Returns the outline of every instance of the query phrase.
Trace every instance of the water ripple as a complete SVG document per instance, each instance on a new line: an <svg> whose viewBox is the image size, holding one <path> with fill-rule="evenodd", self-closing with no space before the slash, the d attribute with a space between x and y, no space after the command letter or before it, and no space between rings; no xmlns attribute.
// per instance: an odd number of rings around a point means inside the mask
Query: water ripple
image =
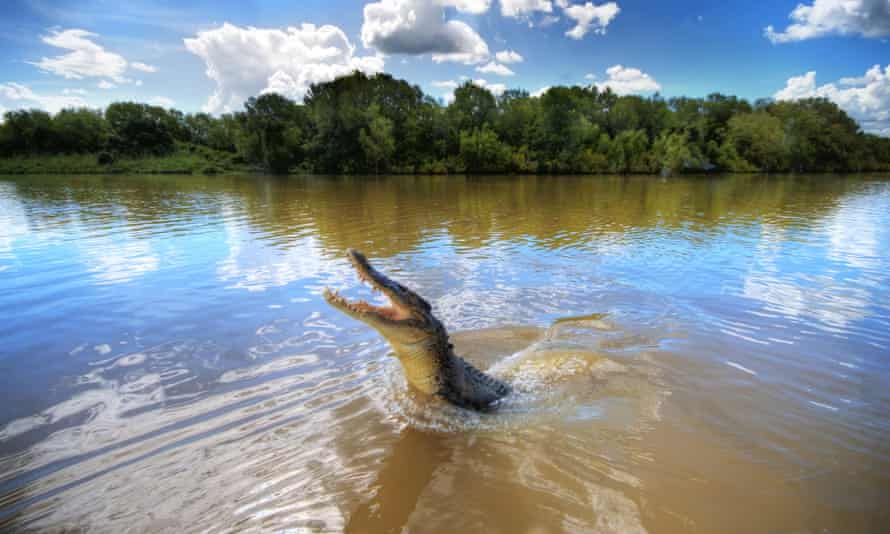
<svg viewBox="0 0 890 534"><path fill-rule="evenodd" d="M0 530L191 531L573 531L627 532L737 529L743 531L866 531L885 512L890 434L890 300L890 236L883 221L890 212L890 186L881 178L741 176L660 180L649 177L393 177L385 178L125 177L0 177L0 385L5 395L0 412ZM428 298L464 356L514 384L515 392L496 414L470 413L421 396L407 386L397 360L376 333L326 307L320 292L329 285L352 297L374 298L357 280L342 252L347 246L363 249L380 269Z"/></svg>

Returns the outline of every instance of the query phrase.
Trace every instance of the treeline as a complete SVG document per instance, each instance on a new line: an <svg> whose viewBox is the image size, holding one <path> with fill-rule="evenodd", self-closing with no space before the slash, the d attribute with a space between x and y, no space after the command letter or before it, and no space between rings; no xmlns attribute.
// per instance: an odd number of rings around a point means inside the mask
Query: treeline
<svg viewBox="0 0 890 534"><path fill-rule="evenodd" d="M120 156L162 156L180 150L211 150L230 155L229 161L275 172L352 173L449 173L472 172L558 173L666 173L716 171L753 172L826 172L890 170L890 139L863 133L847 114L826 98L777 102L762 100L752 103L736 97L713 94L705 98L674 98L622 96L594 87L552 87L538 98L520 90L510 90L497 97L486 89L468 82L455 89L453 101L444 106L416 87L385 74L369 76L358 72L326 83L312 85L302 105L275 93L248 99L244 110L215 117L204 113L188 114L145 104L126 102L110 104L104 111L66 108L53 116L40 110L7 111L0 129L0 157L59 154L96 154L99 164L112 163Z"/></svg>

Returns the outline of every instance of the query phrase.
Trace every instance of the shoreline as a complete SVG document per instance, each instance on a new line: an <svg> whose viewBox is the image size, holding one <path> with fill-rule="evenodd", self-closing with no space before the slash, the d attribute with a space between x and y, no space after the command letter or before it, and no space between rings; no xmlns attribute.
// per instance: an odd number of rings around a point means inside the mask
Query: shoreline
<svg viewBox="0 0 890 534"><path fill-rule="evenodd" d="M699 169L674 173L630 172L623 173L607 172L582 173L564 172L512 172L508 170L487 172L467 171L393 170L381 174L358 173L330 173L296 170L286 173L274 173L257 166L238 162L236 154L206 150L180 150L167 156L125 157L106 164L98 164L99 154L61 154L42 156L26 156L0 159L0 175L11 176L43 175L88 176L142 175L146 176L169 175L210 176L229 175L276 176L333 176L356 177L411 176L627 176L647 176L657 178L739 175L764 176L827 175L890 174L890 169L872 169L825 171L778 172L725 170L703 171Z"/></svg>
<svg viewBox="0 0 890 534"><path fill-rule="evenodd" d="M164 156L118 157L107 163L99 163L100 153L74 154L54 154L42 156L20 156L0 159L0 174L15 175L60 174L70 175L81 174L107 175L126 174L175 174L210 175L230 173L257 172L253 166L235 162L236 155L210 150L191 150L183 149Z"/></svg>

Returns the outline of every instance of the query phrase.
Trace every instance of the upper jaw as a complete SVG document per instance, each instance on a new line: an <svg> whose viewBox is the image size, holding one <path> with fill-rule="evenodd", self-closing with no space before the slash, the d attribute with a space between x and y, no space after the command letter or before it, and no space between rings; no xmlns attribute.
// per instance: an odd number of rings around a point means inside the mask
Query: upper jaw
<svg viewBox="0 0 890 534"><path fill-rule="evenodd" d="M365 257L358 251L354 249L348 249L347 256L355 269L360 279L370 284L373 290L380 291L386 295L391 302L389 306L376 306L363 301L351 302L340 296L338 292L325 288L324 297L328 303L353 317L369 323L375 323L380 326L387 325L393 325L409 319L415 319L416 314L402 296L401 292L405 290L398 284L392 281L372 267Z"/></svg>
<svg viewBox="0 0 890 534"><path fill-rule="evenodd" d="M392 302L395 307L408 311L410 308L404 297L405 288L390 279L372 267L363 254L356 249L350 248L347 251L347 256L357 273L360 279L369 283L373 289L383 292Z"/></svg>

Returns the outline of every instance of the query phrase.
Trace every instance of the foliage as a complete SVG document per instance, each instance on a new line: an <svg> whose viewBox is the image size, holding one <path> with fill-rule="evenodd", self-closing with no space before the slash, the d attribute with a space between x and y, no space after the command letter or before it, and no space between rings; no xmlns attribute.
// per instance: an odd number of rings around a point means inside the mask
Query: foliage
<svg viewBox="0 0 890 534"><path fill-rule="evenodd" d="M776 171L787 167L787 159L788 155L785 146L785 133L780 119L764 111L758 111L751 113L742 113L731 117L728 123L728 129L726 141L740 158L736 165L743 168L730 168L736 171L749 169L743 167L748 163L753 169L765 172Z"/></svg>
<svg viewBox="0 0 890 534"><path fill-rule="evenodd" d="M471 130L463 130L460 134L460 156L463 161L465 169L469 172L498 172L504 169L509 158L509 148L498 139L497 135L487 124L483 124L481 128L477 127Z"/></svg>
<svg viewBox="0 0 890 534"><path fill-rule="evenodd" d="M652 172L648 160L646 133L642 130L623 130L610 142L607 154L610 171L616 173L635 173Z"/></svg>
<svg viewBox="0 0 890 534"><path fill-rule="evenodd" d="M102 151L96 154L48 154L22 155L0 158L0 174L118 174L122 173L135 174L221 174L242 173L252 170L248 166L238 163L237 155L191 144L177 143L173 151L163 155L115 155L107 151Z"/></svg>
<svg viewBox="0 0 890 534"><path fill-rule="evenodd" d="M62 109L53 119L53 128L55 139L55 145L59 151L66 153L93 153L98 151L108 144L110 131L107 123L100 112L83 108L79 109Z"/></svg>
<svg viewBox="0 0 890 534"><path fill-rule="evenodd" d="M653 144L654 170L659 170L662 175L678 174L686 170L701 170L703 166L703 160L697 148L689 142L689 133L682 131L662 132Z"/></svg>
<svg viewBox="0 0 890 534"><path fill-rule="evenodd" d="M509 90L496 97L487 89L467 82L455 89L453 100L446 106L423 94L420 88L386 74L369 76L360 72L311 86L302 104L272 92L248 99L243 110L216 116L203 113L190 114L134 102L111 103L105 110L65 109L54 115L38 110L7 111L0 127L0 155L3 169L27 172L44 168L37 160L51 155L55 163L66 161L84 172L115 172L141 158L147 171L216 172L247 168L277 172L367 173L392 172L408 173L501 172L532 173L672 173L709 171L776 172L814 172L890 170L890 139L862 133L854 120L829 100L815 98L789 102L749 101L716 93L705 98L620 96L595 86L552 87L538 98L520 90ZM166 157L170 165L157 163Z"/></svg>
<svg viewBox="0 0 890 534"><path fill-rule="evenodd" d="M448 106L448 114L451 122L458 131L479 129L492 123L496 115L497 105L496 99L491 92L468 81L455 89L453 102Z"/></svg>
<svg viewBox="0 0 890 534"><path fill-rule="evenodd" d="M4 116L4 122L0 139L1 146L0 153L6 155L24 153L43 153L54 151L55 146L51 115L41 110L19 110L7 112Z"/></svg>
<svg viewBox="0 0 890 534"><path fill-rule="evenodd" d="M312 169L318 172L351 173L373 171L382 160L368 160L361 139L361 131L370 136L369 123L379 117L386 119L391 126L391 135L395 147L394 152L402 155L409 164L416 165L434 146L433 132L437 130L435 113L419 88L385 74L369 77L359 71L350 76L342 77L328 83L312 85L304 101L304 107L311 124L311 136ZM382 134L381 128L385 123L378 121L376 133Z"/></svg>
<svg viewBox="0 0 890 534"><path fill-rule="evenodd" d="M109 145L115 151L132 155L143 154L160 155L172 152L174 148L174 135L177 125L174 117L161 107L129 102L120 102L109 105L105 112L105 118L110 132Z"/></svg>
<svg viewBox="0 0 890 534"><path fill-rule="evenodd" d="M292 101L278 94L271 93L249 98L245 105L246 111L238 116L243 132L243 150L249 160L259 162L271 171L278 173L285 173L302 158L303 130L306 121L303 109Z"/></svg>
<svg viewBox="0 0 890 534"><path fill-rule="evenodd" d="M381 162L385 165L395 152L395 141L393 137L393 122L381 114L379 106L375 104L368 111L367 126L360 131L359 140L368 164L374 168L375 174L379 174Z"/></svg>

